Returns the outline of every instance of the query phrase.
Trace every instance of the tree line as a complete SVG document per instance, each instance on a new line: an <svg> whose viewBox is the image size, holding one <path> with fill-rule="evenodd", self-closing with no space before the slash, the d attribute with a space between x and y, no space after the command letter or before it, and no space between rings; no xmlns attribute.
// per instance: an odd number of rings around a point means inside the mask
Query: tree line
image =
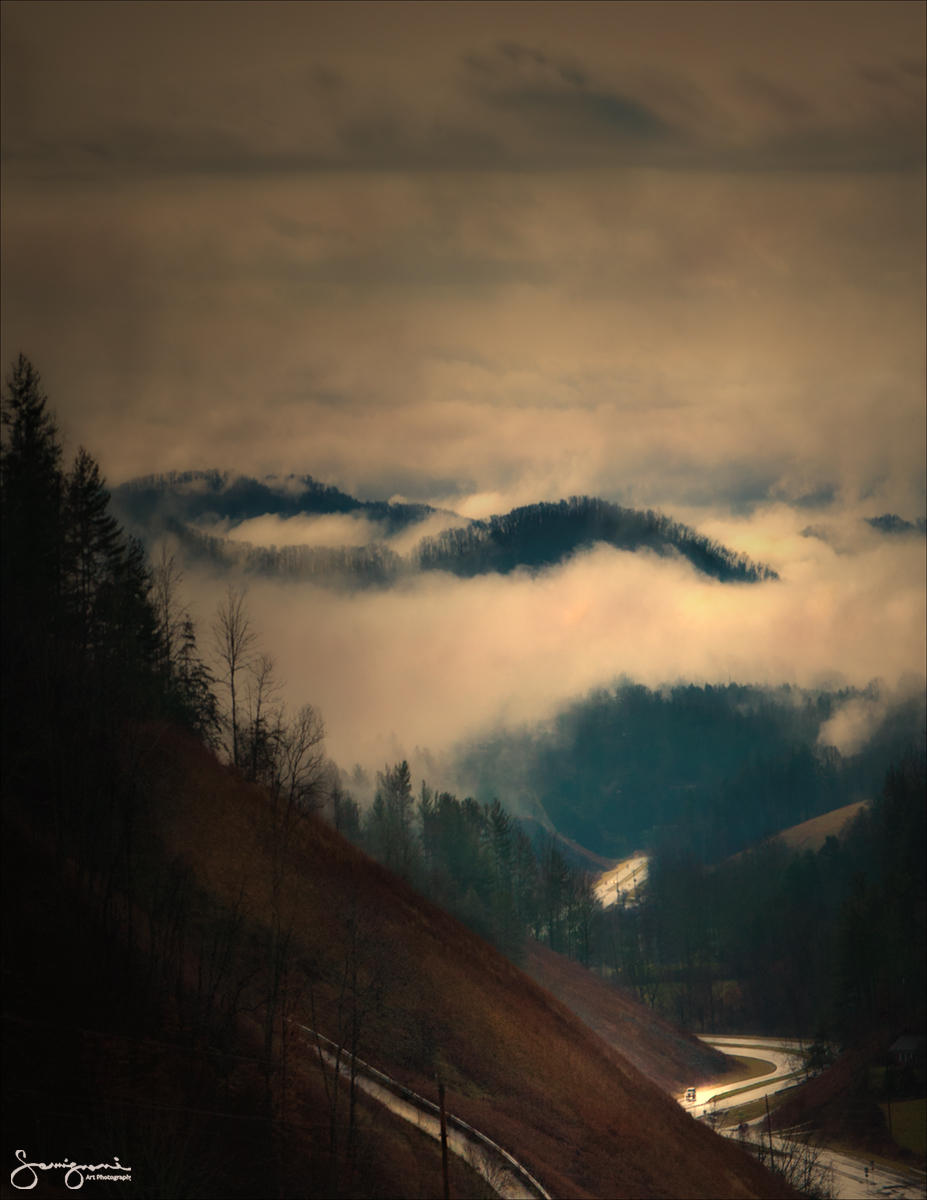
<svg viewBox="0 0 927 1200"><path fill-rule="evenodd" d="M653 854L643 906L608 915L621 940L635 949L614 963L616 977L635 987L640 995L689 1028L740 1031L754 1029L816 1037L849 1046L875 1031L916 1032L925 1025L925 967L923 949L927 935L927 891L925 857L925 760L922 746L900 759L887 773L881 790L839 837L829 836L819 850L799 852L773 839L712 867L681 846L667 843Z"/></svg>
<svg viewBox="0 0 927 1200"><path fill-rule="evenodd" d="M73 809L69 822L78 830L87 825L75 794L82 793L90 806L106 778L116 730L128 720L154 716L175 718L208 740L215 734L219 719L210 672L198 651L193 623L178 601L167 561L152 569L140 540L126 535L114 517L99 466L82 446L66 470L57 426L34 365L21 354L12 368L3 402L0 465L3 684L2 689L3 762L6 788L41 793L63 821L65 809Z"/></svg>
<svg viewBox="0 0 927 1200"><path fill-rule="evenodd" d="M188 558L250 573L308 580L341 587L389 586L402 577L418 571L442 570L465 578L487 573L506 574L518 569L536 571L559 564L581 550L601 542L628 551L648 551L663 557L681 556L702 573L725 582L758 582L778 578L771 566L759 564L661 513L626 508L594 497L575 497L555 503L538 503L448 529L435 536L422 538L408 557L395 553L385 540L437 513L427 505L360 500L306 477L260 480L211 471L145 477L122 485L116 490L117 505L126 520L150 541L166 533L176 539ZM238 522L269 513L283 516L341 513L365 516L376 529L369 544L361 547L259 547L206 533L197 523L226 520Z"/></svg>
<svg viewBox="0 0 927 1200"><path fill-rule="evenodd" d="M342 779L337 780L330 795L332 818L337 829L518 963L529 935L589 965L592 961L595 922L601 907L593 891L593 876L569 859L552 834L531 834L498 800L480 804L471 797L461 799L447 791L438 791L422 781L416 798L408 763L404 760L378 773L373 803L363 812Z"/></svg>
<svg viewBox="0 0 927 1200"><path fill-rule="evenodd" d="M489 572L508 573L518 568L538 569L559 563L578 550L601 542L625 550L649 550L662 556L679 554L703 573L723 581L757 582L777 579L776 572L767 565L758 564L659 512L630 509L596 498L582 496L554 503L544 502L516 508L505 514L470 522L466 527L449 529L421 543L416 553L421 569L446 570L465 577Z"/></svg>
<svg viewBox="0 0 927 1200"><path fill-rule="evenodd" d="M171 519L182 521L223 520L241 521L270 514L282 516L337 514L361 514L383 527L388 536L431 515L435 511L426 505L408 503L360 500L331 485L324 484L307 475L271 476L261 479L214 470L149 475L126 482L114 489L114 501L126 521L158 532L163 523Z"/></svg>
<svg viewBox="0 0 927 1200"><path fill-rule="evenodd" d="M292 835L323 787L322 721L310 706L291 717L280 702L272 663L258 648L238 592L229 589L210 628L215 670L206 663L180 592L181 571L166 551L150 564L143 546L116 522L99 466L83 447L66 465L58 428L35 365L19 354L2 395L0 454L0 587L2 791L8 1020L24 1022L23 1049L9 1076L18 1127L42 1129L86 1087L80 1071L97 1077L104 1122L124 1122L129 1146L141 1157L150 1146L152 1179L183 1158L191 1133L167 1114L164 1140L117 1098L110 1100L101 1050L84 1052L84 1030L104 1030L103 1039L127 1038L129 1065L112 1068L121 1087L131 1069L145 1079L145 1038L160 1038L167 1056L186 1055L184 1072L153 1074L180 1106L166 1111L228 1110L227 1079L237 1062L253 1063L264 1086L249 1099L261 1163L273 1180L287 1088L288 1017L295 1003L294 918L284 893ZM163 842L163 827L188 782L174 774L178 732L223 752L235 775L263 786L263 819L258 831L268 864L267 915L260 917L245 890L223 901ZM262 1031L259 1052L242 1055L241 1022L256 1015ZM84 1136L89 1112L74 1112L60 1136Z"/></svg>
<svg viewBox="0 0 927 1200"><path fill-rule="evenodd" d="M924 728L925 712L923 696L885 706L877 688L812 691L789 686L681 684L656 690L627 680L573 702L545 726L497 732L461 748L452 767L482 802L496 794L534 797L559 831L598 854L618 859L674 838L706 862L716 863L782 829L879 791L886 772ZM826 723L848 703L870 704L877 717L867 744L850 754L823 743Z"/></svg>
<svg viewBox="0 0 927 1200"><path fill-rule="evenodd" d="M407 762L385 767L365 813L324 755L324 724L311 705L289 714L272 659L262 653L240 589L228 588L210 627L213 667L207 665L180 593L180 568L165 551L154 563L116 521L99 467L83 447L66 467L57 427L35 367L20 355L6 384L0 446L0 554L2 558L2 737L4 813L47 843L61 879L72 877L123 978L125 1009L148 1015L170 990L184 1038L226 1047L243 1009L260 1012L266 1112L278 1112L287 1056L287 1016L295 1002L296 916L284 902L292 836L307 812L326 804L336 827L518 961L528 935L600 971L690 1027L733 1028L751 1025L805 1032L814 1024L849 1039L877 1021L922 1021L923 961L915 961L924 930L923 764L900 768L850 837L813 855L794 856L773 842L734 862L728 856L757 831L751 821L788 823L773 802L784 793L798 820L842 800L840 763L807 747L838 700L800 695L783 702L751 689L676 689L664 695L626 685L562 716L558 740L521 744L527 772L559 828L583 841L613 813L625 814L624 844L647 828L653 853L651 879L642 903L602 910L590 877L551 836L533 836L499 801L514 789L489 791L507 748L502 742L470 757L483 791L462 799L422 783L416 796ZM163 797L151 764L166 723L178 723L221 751L239 777L263 787L270 918L258 929L243 900L220 906L178 861L165 861L157 845L156 816ZM71 893L48 884L53 924L77 962L88 929L76 926ZM362 990L353 961L346 957L338 1036L355 1046ZM870 774L898 739L893 732L865 767ZM27 920L21 938L10 961L29 951ZM348 945L359 927L345 916Z"/></svg>
<svg viewBox="0 0 927 1200"><path fill-rule="evenodd" d="M213 535L170 517L159 523L160 531L174 540L185 560L206 565L214 569L240 571L244 574L315 583L323 586L348 589L390 586L402 576L409 574L410 568L402 557L381 541L361 546L320 547L307 545L275 546L255 546L249 543Z"/></svg>

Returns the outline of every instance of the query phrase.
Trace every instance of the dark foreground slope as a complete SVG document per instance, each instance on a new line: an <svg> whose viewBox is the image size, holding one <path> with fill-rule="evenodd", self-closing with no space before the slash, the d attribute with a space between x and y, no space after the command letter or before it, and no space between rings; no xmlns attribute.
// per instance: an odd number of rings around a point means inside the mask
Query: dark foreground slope
<svg viewBox="0 0 927 1200"><path fill-rule="evenodd" d="M483 942L313 818L291 825L264 793L237 780L196 744L163 729L145 733L149 753L132 759L152 799L145 836L122 871L88 885L47 834L11 801L8 830L16 858L7 896L7 1039L13 1067L4 1155L23 1145L38 1156L136 1155L134 1181L157 1162L165 1179L144 1191L153 1195L440 1195L436 1161L412 1153L387 1117L360 1109L351 1131L346 1098L337 1115L311 1045L293 1034L288 1017L352 1044L363 1058L428 1095L442 1077L451 1109L519 1156L555 1196L779 1197L785 1189L743 1153L698 1124L559 1002ZM96 1131L79 1122L82 1101L95 1104ZM456 1194L467 1194L468 1182L457 1178Z"/></svg>

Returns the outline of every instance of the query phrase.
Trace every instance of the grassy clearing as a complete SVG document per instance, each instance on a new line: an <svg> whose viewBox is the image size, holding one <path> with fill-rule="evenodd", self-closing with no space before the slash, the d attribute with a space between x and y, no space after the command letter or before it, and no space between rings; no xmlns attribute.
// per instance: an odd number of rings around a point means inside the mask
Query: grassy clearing
<svg viewBox="0 0 927 1200"><path fill-rule="evenodd" d="M766 1060L736 1055L728 1055L737 1066L731 1068L723 1074L709 1080L703 1085L712 1087L738 1083L745 1080L752 1079L771 1073L776 1069L775 1064Z"/></svg>
<svg viewBox="0 0 927 1200"><path fill-rule="evenodd" d="M766 1114L766 1105L764 1097L726 1110L719 1114L719 1124L724 1127L735 1126L743 1122L748 1123ZM774 1099L770 1097L770 1110L774 1112L775 1106Z"/></svg>
<svg viewBox="0 0 927 1200"><path fill-rule="evenodd" d="M921 1099L891 1102L891 1127L893 1140L900 1146L920 1156L927 1154L927 1099ZM889 1122L889 1105L884 1103L879 1106Z"/></svg>
<svg viewBox="0 0 927 1200"><path fill-rule="evenodd" d="M808 850L817 851L822 848L828 836L839 837L847 825L868 805L868 801L858 801L806 821L780 832L777 837L793 849L802 852Z"/></svg>

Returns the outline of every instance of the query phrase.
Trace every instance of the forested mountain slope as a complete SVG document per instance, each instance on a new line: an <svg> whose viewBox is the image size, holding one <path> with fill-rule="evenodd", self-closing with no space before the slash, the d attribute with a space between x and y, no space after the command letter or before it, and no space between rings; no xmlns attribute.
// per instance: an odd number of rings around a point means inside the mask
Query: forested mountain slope
<svg viewBox="0 0 927 1200"><path fill-rule="evenodd" d="M192 1197L432 1195L439 1193L434 1152L417 1153L391 1120L375 1116L332 1076L297 1025L305 1024L426 1094L443 1080L451 1109L518 1155L556 1196L776 1197L784 1190L751 1159L695 1122L620 1055L491 946L350 844L315 814L317 776L299 767L315 744L310 724L297 751L285 727L254 723L246 755L235 714L223 724L190 620L172 589L170 560L153 569L113 517L100 469L84 449L66 471L54 421L33 365L20 355L8 380L0 457L2 581L4 1156L13 1164L17 1149L37 1163L120 1161L140 1194ZM223 765L207 744L231 723L232 766ZM249 753L268 750L273 735L290 765ZM62 1191L61 1175L43 1178L38 1194Z"/></svg>
<svg viewBox="0 0 927 1200"><path fill-rule="evenodd" d="M688 560L698 571L721 580L753 582L778 578L770 567L758 565L664 515L650 511L639 511L590 497L575 497L555 503L541 503L517 508L506 514L475 522L463 529L449 529L436 538L428 539L419 547L419 559L425 568L446 570L465 576L493 571L504 574L519 568L537 569L552 565L585 546L602 543L629 551L648 550L661 556L678 555Z"/></svg>
<svg viewBox="0 0 927 1200"><path fill-rule="evenodd" d="M559 832L593 852L614 859L662 845L683 846L698 858L713 863L799 822L878 793L886 771L922 734L925 717L924 696L883 699L876 684L866 689L818 690L738 684L711 685L681 684L654 690L626 680L576 700L545 725L502 730L460 747L454 769L462 787L482 799L496 795L533 797ZM871 736L862 746L844 754L825 742L827 723L848 704L872 710Z"/></svg>
<svg viewBox="0 0 927 1200"><path fill-rule="evenodd" d="M483 520L466 520L444 513L449 526L435 535L423 536L409 554L398 554L388 539L443 514L426 505L360 500L304 475L260 480L214 471L141 478L114 488L113 499L120 517L148 541L166 533L177 539L187 559L264 575L307 579L340 586L385 585L413 571L444 571L463 577L520 570L538 571L563 562L579 551L600 543L628 551L683 558L702 574L727 582L755 582L777 578L774 570L711 540L659 512L634 510L588 496L534 504ZM369 541L362 546L255 545L214 532L266 515L284 518L332 515L363 517L369 522Z"/></svg>
<svg viewBox="0 0 927 1200"><path fill-rule="evenodd" d="M268 514L286 517L301 515L361 514L386 525L389 534L423 519L436 511L429 506L378 501L362 501L330 485L323 484L308 475L270 476L261 479L215 470L144 476L113 488L113 501L121 516L133 524L152 527L169 518L194 522L206 517L237 523Z"/></svg>
<svg viewBox="0 0 927 1200"><path fill-rule="evenodd" d="M245 891L252 913L272 924L271 902L277 904L294 942L291 1010L337 1034L349 1017L358 1023L358 1047L365 1057L428 1093L436 1072L446 1081L454 1111L524 1157L555 1194L632 1195L769 1194L765 1177L694 1124L623 1059L486 944L353 849L322 823L302 821L283 850L279 894L273 898L273 849L268 846L266 799L252 791L225 785L210 762L194 754L195 766L170 818L165 844L185 860L221 904L234 905ZM339 987L347 966L351 981L347 1004ZM301 979L297 963L308 959L315 969Z"/></svg>

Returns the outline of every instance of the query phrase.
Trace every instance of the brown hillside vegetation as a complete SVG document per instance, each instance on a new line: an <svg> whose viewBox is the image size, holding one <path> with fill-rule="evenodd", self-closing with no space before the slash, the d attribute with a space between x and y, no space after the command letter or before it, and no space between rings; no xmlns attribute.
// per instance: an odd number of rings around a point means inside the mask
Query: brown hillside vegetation
<svg viewBox="0 0 927 1200"><path fill-rule="evenodd" d="M353 1044L359 1056L428 1097L442 1078L451 1110L516 1155L555 1197L783 1197L791 1193L741 1150L698 1123L554 997L493 949L312 816L301 818L287 834L266 793L239 780L196 742L167 728L145 731L147 757L132 768L146 783L146 827L127 874L87 877L22 806L5 801L5 1153L92 1162L120 1153L140 1194L181 1197L286 1196L427 1197L441 1195L439 1154L378 1107L361 1100L349 1125L347 1088L333 1094L309 1036L297 1030L296 1021ZM485 1184L457 1166L451 1183L454 1196L485 1195ZM60 1178L43 1180L33 1195L62 1195ZM332 1114L332 1095L340 1095L337 1123Z"/></svg>
<svg viewBox="0 0 927 1200"><path fill-rule="evenodd" d="M857 801L808 820L780 832L776 837L794 850L799 852L820 850L830 836L840 838L847 827L867 805L869 801Z"/></svg>
<svg viewBox="0 0 927 1200"><path fill-rule="evenodd" d="M111 1184L110 1192L182 1200L266 1196L322 1197L351 1196L431 1200L442 1186L439 1144L362 1094L358 1098L353 1153L342 1145L334 1165L330 1153L329 1098L318 1066L310 1056L290 1074L285 1111L268 1120L259 1039L247 1019L206 1046L202 1025L190 1030L177 1022L180 1006L165 988L153 1006L138 965L144 954L129 955L103 930L69 868L55 882L47 836L26 834L14 804L4 799L4 893L3 1140L0 1196L22 1195L10 1172L21 1148L32 1162L97 1162L117 1157L132 1173L132 1184ZM462 1160L450 1157L450 1195L457 1200L485 1195L486 1184ZM41 1172L28 1193L38 1199L71 1195L60 1168ZM196 987L190 982L184 1001L195 1008ZM338 1129L344 1141L346 1122L342 1116ZM196 954L187 954L187 974Z"/></svg>
<svg viewBox="0 0 927 1200"><path fill-rule="evenodd" d="M840 838L863 809L869 805L869 801L863 800L846 805L782 830L770 837L768 841L782 843L797 853L803 853L807 851L817 852L822 848L829 837ZM729 861L737 861L750 851L742 851L731 856Z"/></svg>
<svg viewBox="0 0 927 1200"><path fill-rule="evenodd" d="M726 1056L709 1048L697 1038L684 1032L644 1006L625 990L610 984L583 966L533 940L529 945L525 966L527 973L574 1012L592 1029L661 1089L672 1093L717 1076L729 1065Z"/></svg>
<svg viewBox="0 0 927 1200"><path fill-rule="evenodd" d="M432 1094L436 1073L445 1081L452 1110L517 1155L554 1195L577 1197L782 1197L784 1188L741 1151L690 1119L674 1102L556 1000L494 950L314 818L302 822L287 850L284 887L275 899L271 891L267 841L267 800L259 791L236 782L199 748L183 745L184 768L165 834L171 851L182 855L214 894L233 905L245 894L252 911L269 920L272 905L292 921L303 971L300 999L292 1013L332 1037L339 1020L338 981L351 974L365 979L365 994L376 998L366 1010L357 1050L366 1060L423 1093Z"/></svg>
<svg viewBox="0 0 927 1200"><path fill-rule="evenodd" d="M775 1126L782 1129L800 1125L814 1129L822 1141L842 1145L850 1144L864 1152L905 1159L911 1156L893 1142L872 1078L874 1064L884 1062L895 1034L879 1030L858 1045L844 1052L826 1070L787 1093L784 1102L776 1108L773 1120Z"/></svg>

